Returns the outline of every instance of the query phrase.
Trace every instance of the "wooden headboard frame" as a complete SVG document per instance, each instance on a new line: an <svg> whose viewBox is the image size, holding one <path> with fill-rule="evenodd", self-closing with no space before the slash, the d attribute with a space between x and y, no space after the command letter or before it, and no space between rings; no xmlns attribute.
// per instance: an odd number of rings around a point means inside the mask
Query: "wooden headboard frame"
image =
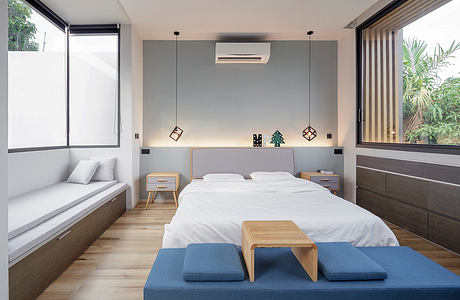
<svg viewBox="0 0 460 300"><path fill-rule="evenodd" d="M190 180L202 178L205 174L212 173L237 173L242 175L246 178L249 178L249 174L256 171L285 171L294 174L294 152L293 148L244 148L240 147L236 148L227 147L225 148L192 148L190 153L191 157L190 166Z"/></svg>

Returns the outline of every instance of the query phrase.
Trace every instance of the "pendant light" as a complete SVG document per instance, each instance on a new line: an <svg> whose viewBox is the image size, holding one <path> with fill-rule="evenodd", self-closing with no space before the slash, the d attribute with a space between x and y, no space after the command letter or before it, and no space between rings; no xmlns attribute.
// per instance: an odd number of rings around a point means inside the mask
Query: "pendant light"
<svg viewBox="0 0 460 300"><path fill-rule="evenodd" d="M313 140L317 135L317 131L311 126L310 119L310 115L311 108L310 110L311 104L310 106L311 82L311 36L313 33L313 31L308 31L307 34L309 37L309 53L308 62L309 60L308 67L308 123L308 127L303 130L302 135L303 137L309 141Z"/></svg>
<svg viewBox="0 0 460 300"><path fill-rule="evenodd" d="M178 108L178 104L177 106L178 100L177 94L178 88L178 45L178 37L180 33L177 31L174 32L175 38L175 111L176 113L175 126L169 136L172 139L177 142L181 136L183 132L181 128L177 126Z"/></svg>

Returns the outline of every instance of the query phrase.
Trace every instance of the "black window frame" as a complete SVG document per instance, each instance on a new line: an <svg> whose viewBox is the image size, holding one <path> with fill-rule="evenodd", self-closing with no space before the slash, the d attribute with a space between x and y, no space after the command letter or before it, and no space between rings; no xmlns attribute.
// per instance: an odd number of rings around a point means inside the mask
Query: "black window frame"
<svg viewBox="0 0 460 300"><path fill-rule="evenodd" d="M38 0L21 0L33 8L55 26L66 33L66 103L66 145L58 146L43 146L35 147L9 148L7 153L12 153L38 151L77 148L120 148L121 140L121 108L120 81L121 77L120 73L121 67L121 61L120 63L121 53L120 28L119 24L75 25L70 25L49 8L45 4ZM69 49L69 39L71 33L78 34L83 34L88 35L92 34L96 35L101 34L116 34L118 39L118 64L117 68L118 74L117 111L118 109L117 119L117 144L111 145L70 145L70 95L69 88L70 84L69 75L70 70L69 69L70 60Z"/></svg>
<svg viewBox="0 0 460 300"><path fill-rule="evenodd" d="M460 146L454 145L421 144L395 143L371 142L363 142L362 137L363 105L362 88L363 88L362 79L362 31L372 24L376 21L390 13L409 0L395 0L376 13L358 26L357 26L355 31L356 43L356 94L357 100L356 123L356 148L367 148L404 151L420 152L460 155Z"/></svg>

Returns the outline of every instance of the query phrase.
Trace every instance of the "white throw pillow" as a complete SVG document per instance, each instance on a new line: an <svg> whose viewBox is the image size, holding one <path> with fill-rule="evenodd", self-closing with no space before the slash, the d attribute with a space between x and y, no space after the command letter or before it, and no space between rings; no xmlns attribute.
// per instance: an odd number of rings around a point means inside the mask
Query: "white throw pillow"
<svg viewBox="0 0 460 300"><path fill-rule="evenodd" d="M227 182L244 181L244 177L243 176L239 174L229 173L210 173L212 174L208 174L203 177L204 181L211 182Z"/></svg>
<svg viewBox="0 0 460 300"><path fill-rule="evenodd" d="M69 177L67 181L69 183L88 184L91 180L95 173L98 167L99 163L98 161L92 160L81 160L75 168Z"/></svg>
<svg viewBox="0 0 460 300"><path fill-rule="evenodd" d="M281 181L294 180L297 178L288 172L254 172L250 174L251 178L256 181Z"/></svg>
<svg viewBox="0 0 460 300"><path fill-rule="evenodd" d="M112 181L114 178L114 176L115 158L100 158L92 157L91 160L99 161L99 165L92 179L92 181Z"/></svg>

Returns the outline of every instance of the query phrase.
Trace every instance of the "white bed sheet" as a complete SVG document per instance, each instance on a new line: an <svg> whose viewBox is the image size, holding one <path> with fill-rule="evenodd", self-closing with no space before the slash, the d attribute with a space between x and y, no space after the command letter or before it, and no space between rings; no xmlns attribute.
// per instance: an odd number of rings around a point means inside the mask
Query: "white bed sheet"
<svg viewBox="0 0 460 300"><path fill-rule="evenodd" d="M29 230L13 238L8 241L9 259L9 263L14 263L14 261L40 245L54 235L58 234L65 228L81 219L107 202L122 191L127 188L127 183L118 183L106 189L59 214L49 219Z"/></svg>
<svg viewBox="0 0 460 300"><path fill-rule="evenodd" d="M163 248L174 248L185 247L191 243L198 243L221 242L241 245L241 223L246 220L293 220L314 242L327 241L340 241L349 242L356 246L395 246L399 245L395 235L381 219L370 212L358 206L332 194L326 189L317 184L301 179L278 182L257 182L249 180L242 182L211 183L200 180L195 180L182 191L179 198L180 205L170 224L165 224L165 233L163 239Z"/></svg>
<svg viewBox="0 0 460 300"><path fill-rule="evenodd" d="M48 186L44 188L10 198L8 201L8 238L10 239L32 228L64 211L73 206L106 189L116 184L116 180L112 181L108 181L92 182L86 185L62 182Z"/></svg>

